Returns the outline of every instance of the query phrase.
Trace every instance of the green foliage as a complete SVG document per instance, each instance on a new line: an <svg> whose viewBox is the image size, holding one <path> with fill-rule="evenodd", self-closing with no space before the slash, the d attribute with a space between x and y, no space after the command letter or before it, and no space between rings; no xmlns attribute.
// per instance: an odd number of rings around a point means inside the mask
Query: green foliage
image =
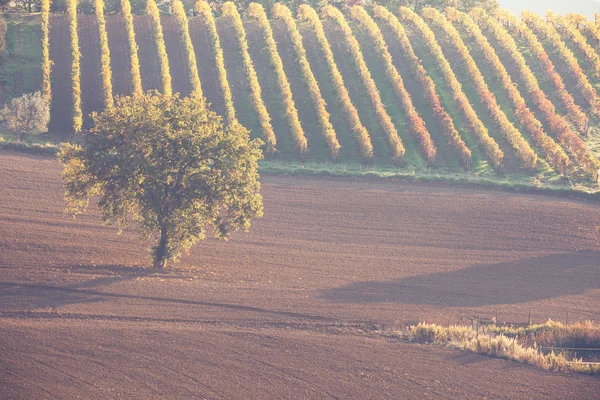
<svg viewBox="0 0 600 400"><path fill-rule="evenodd" d="M71 73L72 85L73 107L73 131L78 133L81 129L83 120L81 105L81 90L80 61L81 55L79 47L79 40L77 28L77 6L78 0L69 0L67 6L67 11L69 22L69 26L71 50Z"/></svg>
<svg viewBox="0 0 600 400"><path fill-rule="evenodd" d="M44 98L47 102L51 101L51 64L49 49L49 18L50 0L43 0L41 10L42 24L41 22L42 36L42 75L43 73L42 92Z"/></svg>
<svg viewBox="0 0 600 400"><path fill-rule="evenodd" d="M183 99L176 96L153 92L139 96L117 98L115 106L99 114L92 114L94 125L93 131L82 136L81 144L67 144L62 147L58 157L64 165L63 176L66 192L67 210L74 214L84 212L91 198L97 198L103 221L108 224L116 224L121 230L134 220L142 238L154 241L154 266L162 269L168 260L174 260L208 234L225 239L230 233L239 229L249 229L252 218L262 216L262 198L259 192L258 160L262 157L260 140L250 140L248 131L239 124L224 127L219 116L207 108L193 96Z"/></svg>
<svg viewBox="0 0 600 400"><path fill-rule="evenodd" d="M226 70L225 68L223 52L218 34L216 28L215 22L210 5L205 1L201 0L196 3L195 8L204 24L207 28L212 49L214 54L218 77L220 87L223 95L225 108L225 119L228 124L234 123L236 120L235 110Z"/></svg>
<svg viewBox="0 0 600 400"><path fill-rule="evenodd" d="M259 118L263 136L267 145L266 152L271 153L276 151L276 137L271 124L271 120L262 97L262 92L254 66L248 51L248 45L245 30L238 10L233 2L224 3L222 11L225 18L229 19L233 26L241 53L245 70L248 78L251 90L252 102Z"/></svg>
<svg viewBox="0 0 600 400"><path fill-rule="evenodd" d="M330 115L327 111L326 107L326 103L322 97L320 89L309 64L303 44L302 37L298 30L292 14L289 8L279 3L277 3L273 8L272 14L274 19L281 19L284 23L287 31L290 37L303 78L309 90L312 101L315 105L318 119L321 126L322 134L327 144L332 159L337 160L339 153L341 147L337 138L336 133L330 120Z"/></svg>
<svg viewBox="0 0 600 400"><path fill-rule="evenodd" d="M108 39L106 29L106 23L104 15L104 0L96 0L95 5L99 33L101 54L101 72L103 87L104 101L106 107L112 107L113 103L112 80L112 74L110 62L110 50L108 44Z"/></svg>
<svg viewBox="0 0 600 400"><path fill-rule="evenodd" d="M173 13L177 20L181 31L181 39L186 53L188 64L189 73L194 95L202 101L204 101L201 84L198 72L198 68L195 55L194 47L193 47L189 32L189 23L182 2L179 0L173 0L172 5Z"/></svg>
<svg viewBox="0 0 600 400"><path fill-rule="evenodd" d="M20 97L12 99L10 103L2 110L2 118L6 121L9 128L19 135L19 140L22 141L27 134L33 135L42 133L47 131L47 128L50 117L50 111L48 103L39 91L32 94L25 94Z"/></svg>
<svg viewBox="0 0 600 400"><path fill-rule="evenodd" d="M122 0L121 7L122 5L122 13L125 21L128 39L130 58L132 79L133 89L133 93L135 96L142 95L143 92L138 53L138 48L135 37L135 33L133 19L131 12L130 0Z"/></svg>
<svg viewBox="0 0 600 400"><path fill-rule="evenodd" d="M248 15L252 18L256 19L263 32L263 37L266 43L271 63L275 71L280 92L285 109L285 114L293 136L298 154L301 155L307 150L307 140L300 122L288 79L284 70L282 61L277 49L277 47L269 21L263 7L257 3L250 3L248 10Z"/></svg>
<svg viewBox="0 0 600 400"><path fill-rule="evenodd" d="M168 56L166 50L163 33L159 10L155 1L156 0L147 0L146 11L152 21L154 37L158 53L161 72L163 90L162 90L163 94L170 95L172 94L172 90L170 70Z"/></svg>
<svg viewBox="0 0 600 400"><path fill-rule="evenodd" d="M4 18L0 17L0 53L1 53L5 50L6 46L6 38L7 26L6 22Z"/></svg>
<svg viewBox="0 0 600 400"><path fill-rule="evenodd" d="M353 105L341 74L335 62L332 50L328 40L325 35L322 23L314 9L306 5L301 5L298 11L298 18L309 23L315 33L317 40L319 46L327 64L330 74L330 80L332 85L335 89L337 98L344 112L355 137L363 161L368 162L372 161L373 157L373 146L368 132L360 120L356 107Z"/></svg>
<svg viewBox="0 0 600 400"><path fill-rule="evenodd" d="M383 0L376 3L391 9L395 10L402 6L406 7L418 12L426 8L434 8L443 11L448 7L452 7L465 12L477 7L483 8L489 12L495 11L499 6L498 0Z"/></svg>

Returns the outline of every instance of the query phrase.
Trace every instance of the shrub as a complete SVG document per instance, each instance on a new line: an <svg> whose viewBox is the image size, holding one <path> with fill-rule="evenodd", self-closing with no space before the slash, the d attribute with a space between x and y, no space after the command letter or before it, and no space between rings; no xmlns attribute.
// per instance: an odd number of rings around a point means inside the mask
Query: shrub
<svg viewBox="0 0 600 400"><path fill-rule="evenodd" d="M5 50L6 46L6 38L7 26L6 22L3 17L0 16L0 53L1 53Z"/></svg>
<svg viewBox="0 0 600 400"><path fill-rule="evenodd" d="M171 77L168 56L166 50L163 33L159 9L156 4L155 0L147 0L146 9L146 13L150 16L153 27L153 32L158 54L163 88L162 93L166 95L171 95L172 93Z"/></svg>
<svg viewBox="0 0 600 400"><path fill-rule="evenodd" d="M201 19L208 29L211 46L214 53L219 83L224 98L225 112L225 119L228 124L230 124L236 121L235 111L230 88L224 63L224 59L219 37L217 33L215 22L210 5L205 1L200 0L196 3L195 8Z"/></svg>
<svg viewBox="0 0 600 400"><path fill-rule="evenodd" d="M46 132L50 116L50 109L49 104L40 92L36 92L32 94L25 94L20 97L12 99L2 111L2 116L10 129L19 135L19 140L22 142L26 135L34 135Z"/></svg>
<svg viewBox="0 0 600 400"><path fill-rule="evenodd" d="M51 100L51 65L52 63L50 59L49 48L49 24L50 4L50 0L42 0L41 5L41 20L42 42L42 93L45 100L49 103ZM0 26L0 35L1 40L4 40L4 34L2 34L2 27ZM4 21L1 17L0 25L2 25L4 22L4 28L6 28ZM0 53L2 50L4 45L0 45Z"/></svg>
<svg viewBox="0 0 600 400"><path fill-rule="evenodd" d="M595 90L580 66L577 59L566 45L552 24L548 23L537 15L528 11L524 11L521 15L523 21L538 34L542 34L550 42L564 62L568 65L571 75L575 80L577 84L576 86L582 95L590 105L592 112L596 114L600 114L600 100ZM551 19L554 14L551 13L549 15Z"/></svg>
<svg viewBox="0 0 600 400"><path fill-rule="evenodd" d="M190 37L188 20L182 2L179 0L174 0L172 3L172 7L173 15L175 16L181 31L181 40L187 57L187 61L190 79L192 87L192 94L200 101L204 102L204 100L198 69L194 48Z"/></svg>
<svg viewBox="0 0 600 400"><path fill-rule="evenodd" d="M373 158L373 148L369 134L360 120L358 113L350 98L342 77L337 67L328 41L324 33L322 24L315 10L306 4L301 4L298 10L298 18L307 21L315 32L318 44L323 54L330 73L331 82L336 92L337 98L340 103L357 142L360 154L364 162L370 162Z"/></svg>
<svg viewBox="0 0 600 400"><path fill-rule="evenodd" d="M362 27L366 29L368 34L378 50L380 55L383 60L387 76L403 108L406 120L410 130L420 143L421 151L426 161L430 165L434 165L436 154L436 149L425 124L425 123L413 105L412 100L404 85L402 78L393 63L392 57L384 40L382 33L377 25L365 10L365 9L359 6L355 6L351 8L351 18L359 22Z"/></svg>
<svg viewBox="0 0 600 400"><path fill-rule="evenodd" d="M80 70L80 61L81 55L79 47L79 41L77 27L77 6L78 0L67 0L67 13L69 21L69 26L72 62L71 65L72 92L73 102L73 108L72 112L73 118L73 128L74 132L79 132L82 126L83 118L81 106L81 93Z"/></svg>
<svg viewBox="0 0 600 400"><path fill-rule="evenodd" d="M245 70L250 84L251 90L252 102L257 113L260 123L263 137L266 143L266 152L271 153L276 152L276 137L271 124L271 120L262 97L262 93L255 70L254 66L248 51L248 45L246 35L240 15L234 3L229 1L223 4L222 12L224 17L229 19L233 26L241 53Z"/></svg>
<svg viewBox="0 0 600 400"><path fill-rule="evenodd" d="M362 80L363 85L374 109L379 122L387 138L388 144L393 158L396 163L403 164L405 149L396 129L383 104L378 90L364 59L360 46L353 34L344 16L339 9L329 5L322 8L322 17L332 19L343 33L355 65Z"/></svg>
<svg viewBox="0 0 600 400"><path fill-rule="evenodd" d="M319 86L314 76L307 58L300 33L298 31L292 14L288 7L277 2L272 9L273 18L280 19L284 22L292 43L302 74L304 80L308 88L312 100L315 105L320 125L332 159L336 160L339 155L340 145L337 138L336 133L330 121L330 115L326 109L326 104L321 94Z"/></svg>
<svg viewBox="0 0 600 400"><path fill-rule="evenodd" d="M131 13L131 6L129 0L121 0L121 8L123 16L125 20L126 28L127 32L129 49L131 68L133 92L133 96L139 96L143 94L141 75L138 54L138 48L135 37L135 33L133 21L133 17Z"/></svg>
<svg viewBox="0 0 600 400"><path fill-rule="evenodd" d="M104 15L104 0L95 0L95 9L98 25L100 42L101 58L101 72L103 87L104 102L106 107L113 107L112 77L112 74L110 62L110 50L108 44L108 39L106 29L106 23Z"/></svg>
<svg viewBox="0 0 600 400"><path fill-rule="evenodd" d="M488 16L483 9L477 8L471 11L472 17L480 27L487 30L510 56L512 61L517 67L525 88L532 97L534 102L544 116L549 126L551 131L566 150L572 153L590 176L595 173L600 165L592 155L587 153L584 143L576 133L572 131L565 119L557 113L555 107L542 90L535 76L525 61L514 40L500 24ZM517 20L507 12L499 11L495 16L510 23Z"/></svg>
<svg viewBox="0 0 600 400"><path fill-rule="evenodd" d="M487 62L492 67L513 105L517 119L522 124L537 146L541 149L549 163L555 170L564 175L569 164L569 158L561 147L550 137L544 132L542 124L537 119L531 110L528 109L526 103L518 89L514 84L504 65L500 60L496 53L477 25L468 15L454 9L448 8L447 13L448 17L455 22L461 24L467 28L466 30L475 40Z"/></svg>
<svg viewBox="0 0 600 400"><path fill-rule="evenodd" d="M495 96L489 88L483 76L460 36L458 32L439 11L432 8L425 8L422 14L424 18L443 30L456 50L462 62L462 66L466 69L470 80L474 83L475 87L480 99L503 135L513 148L523 167L530 169L534 169L537 161L537 156L533 150L521 134L509 120L504 112L500 109Z"/></svg>
<svg viewBox="0 0 600 400"><path fill-rule="evenodd" d="M424 40L427 47L433 56L441 70L447 83L451 90L453 97L457 103L467 124L471 128L479 142L486 157L495 168L500 168L504 155L496 142L490 137L487 129L479 118L462 89L462 87L451 68L449 63L443 54L442 50L437 42L433 33L425 23L422 18L408 8L401 6L399 13L402 19L410 23L414 26L419 34Z"/></svg>
<svg viewBox="0 0 600 400"><path fill-rule="evenodd" d="M283 64L278 52L277 47L269 21L262 5L255 3L250 3L248 10L248 16L257 20L263 32L263 37L265 41L270 58L271 63L274 69L285 110L285 114L288 121L298 154L302 155L307 150L307 140L300 122L288 79L283 68Z"/></svg>
<svg viewBox="0 0 600 400"><path fill-rule="evenodd" d="M418 81L422 88L426 100L429 104L437 121L442 128L443 134L447 136L451 144L458 154L461 162L465 169L470 168L471 152L456 129L453 121L442 105L439 97L437 93L435 84L422 65L420 60L415 54L409 39L403 27L398 18L382 6L375 6L374 11L374 17L384 21L391 28L395 35L399 38L402 49L408 60L412 69L413 77Z"/></svg>

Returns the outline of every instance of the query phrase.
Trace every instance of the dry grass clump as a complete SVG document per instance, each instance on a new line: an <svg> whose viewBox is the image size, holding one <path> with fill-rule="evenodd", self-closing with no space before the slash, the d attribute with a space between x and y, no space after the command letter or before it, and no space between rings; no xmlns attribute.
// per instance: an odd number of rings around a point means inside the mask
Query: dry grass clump
<svg viewBox="0 0 600 400"><path fill-rule="evenodd" d="M467 326L452 325L447 327L434 324L422 323L408 327L404 333L404 337L413 342L439 345L470 352L508 359L537 366L543 369L549 370L590 374L600 374L600 365L585 363L580 359L570 360L563 354L558 354L553 351L546 355L541 351L541 347L598 347L600 343L600 325L588 321L567 326L550 320L544 324L530 326L525 328L487 326L485 333L478 332Z"/></svg>

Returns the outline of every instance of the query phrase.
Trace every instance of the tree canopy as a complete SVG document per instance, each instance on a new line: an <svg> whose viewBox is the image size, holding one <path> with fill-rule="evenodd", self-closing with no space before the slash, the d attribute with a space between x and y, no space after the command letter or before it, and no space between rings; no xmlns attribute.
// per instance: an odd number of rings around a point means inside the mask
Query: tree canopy
<svg viewBox="0 0 600 400"><path fill-rule="evenodd" d="M227 238L231 231L249 228L251 219L262 216L262 198L259 192L258 160L262 157L261 140L250 140L249 132L237 123L227 127L222 124L221 117L206 108L197 98L191 97L182 99L177 96L167 96L152 92L141 96L117 98L114 106L99 114L92 114L94 126L91 132L82 134L81 144L67 144L62 147L58 158L64 163L63 174L69 213L77 214L85 211L91 198L96 198L104 223L117 225L121 230L134 221L142 237L153 241L154 267L163 268L167 261L175 259L209 233L219 238Z"/></svg>

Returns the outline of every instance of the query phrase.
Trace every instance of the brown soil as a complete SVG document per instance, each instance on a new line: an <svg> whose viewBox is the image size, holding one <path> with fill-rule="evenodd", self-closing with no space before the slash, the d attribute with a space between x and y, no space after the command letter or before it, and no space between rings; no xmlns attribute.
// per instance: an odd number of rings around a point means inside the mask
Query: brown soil
<svg viewBox="0 0 600 400"><path fill-rule="evenodd" d="M189 23L189 30L196 57L203 93L211 107L211 109L221 115L224 115L225 109L223 95L220 86L214 53L210 42L208 28L205 26L200 18L190 18Z"/></svg>
<svg viewBox="0 0 600 400"><path fill-rule="evenodd" d="M169 61L169 65L172 82L173 93L180 93L182 97L188 96L192 91L190 72L188 65L187 58L182 42L182 36L180 27L175 17L162 17L161 21L166 48Z"/></svg>
<svg viewBox="0 0 600 400"><path fill-rule="evenodd" d="M51 88L52 92L51 113L51 117L49 127L49 131L53 133L64 134L72 131L72 109L73 105L71 71L71 50L69 45L70 41L68 20L66 15L51 15L50 20L49 45L51 54L51 59L53 63L51 71Z"/></svg>
<svg viewBox="0 0 600 400"><path fill-rule="evenodd" d="M124 18L120 15L110 15L106 17L106 28L110 52L113 83L113 95L131 95L133 90L132 85L131 65L127 32Z"/></svg>
<svg viewBox="0 0 600 400"><path fill-rule="evenodd" d="M0 329L0 398L112 398L116 397L207 398L595 398L600 387L598 378L548 372L511 362L385 338L380 332L421 320L442 323L470 322L471 317L492 317L497 309L501 320L524 321L530 307L535 321L563 319L568 310L570 320L600 319L600 282L597 228L600 212L597 204L545 197L426 186L406 183L263 176L265 217L255 222L249 234L237 234L227 243L210 239L198 245L176 267L160 273L146 268L148 254L131 230L118 237L114 228L102 226L95 208L75 220L64 215L59 165L55 160L0 151Z"/></svg>
<svg viewBox="0 0 600 400"><path fill-rule="evenodd" d="M138 53L143 90L162 90L162 82L160 66L160 62L151 20L149 16L138 16L134 18L134 26L136 42L139 49Z"/></svg>
<svg viewBox="0 0 600 400"><path fill-rule="evenodd" d="M104 107L101 68L101 55L99 34L97 21L95 15L83 15L78 17L78 29L79 41L81 52L81 86L82 108L84 119L83 129L91 128L92 122L89 116L93 111L102 111Z"/></svg>

